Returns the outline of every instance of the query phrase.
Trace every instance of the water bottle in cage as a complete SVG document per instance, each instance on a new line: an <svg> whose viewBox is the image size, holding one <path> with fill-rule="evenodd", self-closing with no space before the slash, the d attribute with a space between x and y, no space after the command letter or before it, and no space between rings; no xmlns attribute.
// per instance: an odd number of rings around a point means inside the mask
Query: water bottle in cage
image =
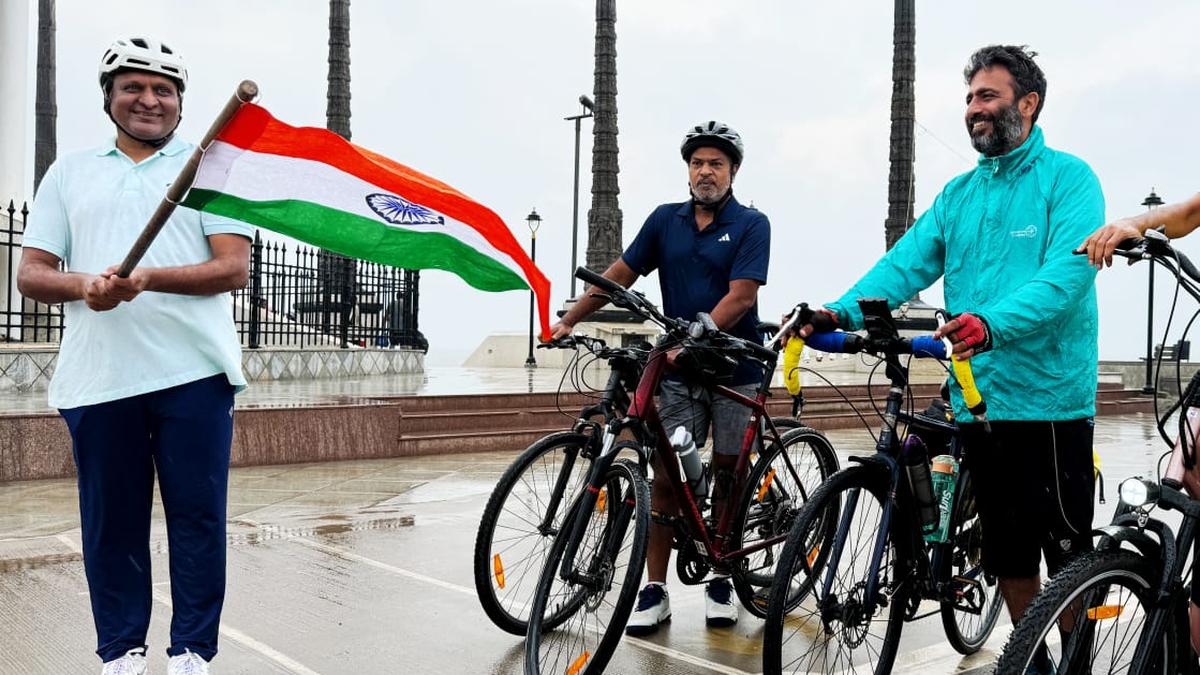
<svg viewBox="0 0 1200 675"><path fill-rule="evenodd" d="M705 496L708 491L707 481L700 455L693 438L689 431L684 426L680 426L675 429L670 440L675 449L683 468L685 476L694 494L698 498Z"/></svg>

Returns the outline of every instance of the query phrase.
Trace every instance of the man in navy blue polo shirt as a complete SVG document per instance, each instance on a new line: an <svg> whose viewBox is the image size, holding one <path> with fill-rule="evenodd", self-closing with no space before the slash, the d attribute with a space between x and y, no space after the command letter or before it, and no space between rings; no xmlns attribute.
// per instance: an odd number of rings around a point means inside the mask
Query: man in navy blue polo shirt
<svg viewBox="0 0 1200 675"><path fill-rule="evenodd" d="M692 321L698 312L708 312L722 330L749 340L758 340L757 288L766 283L771 229L765 214L743 206L733 197L732 183L743 160L744 148L740 134L722 122L710 121L688 130L680 150L688 167L691 198L686 202L661 205L649 216L627 251L604 272L604 276L628 288L641 276L658 270L665 314ZM719 516L729 482L721 477L733 471L750 409L673 378L665 380L660 391L660 416L669 434L681 425L689 430L698 446L706 442L710 422L713 428L714 516ZM644 635L653 632L672 615L665 585L673 535L669 525L652 524L647 558L648 584L640 593L637 608L626 627L629 634ZM715 627L734 625L739 617L728 580L711 582L706 589L706 624ZM581 298L552 330L555 338L568 335L576 324L606 303L603 299L589 296ZM654 510L677 515L679 508L667 483L658 470L652 488ZM749 363L738 366L731 386L752 398L762 372Z"/></svg>

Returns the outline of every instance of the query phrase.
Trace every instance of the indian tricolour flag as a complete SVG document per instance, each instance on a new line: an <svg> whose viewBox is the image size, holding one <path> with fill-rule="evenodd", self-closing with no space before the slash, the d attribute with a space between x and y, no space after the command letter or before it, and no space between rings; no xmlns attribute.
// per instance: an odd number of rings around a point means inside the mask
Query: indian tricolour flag
<svg viewBox="0 0 1200 675"><path fill-rule="evenodd" d="M207 148L191 188L182 205L253 224L347 256L410 269L440 269L453 272L473 287L485 291L532 290L537 298L543 336L549 335L549 281L534 265L501 218L491 210L444 183L349 142L325 129L292 127L273 118L264 108L247 102Z"/></svg>

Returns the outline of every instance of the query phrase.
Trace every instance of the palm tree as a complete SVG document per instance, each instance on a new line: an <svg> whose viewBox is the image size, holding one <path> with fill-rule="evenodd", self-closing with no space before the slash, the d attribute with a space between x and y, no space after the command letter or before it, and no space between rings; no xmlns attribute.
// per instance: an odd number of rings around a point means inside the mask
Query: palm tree
<svg viewBox="0 0 1200 675"><path fill-rule="evenodd" d="M616 0L596 0L596 28L595 39L593 152L592 159L592 200L588 215L588 245L586 263L590 269L603 271L622 254L622 215L619 207L618 164L616 85Z"/></svg>
<svg viewBox="0 0 1200 675"><path fill-rule="evenodd" d="M56 120L57 114L56 97L55 0L38 0L38 23L35 106L34 183L35 193L42 178L56 156Z"/></svg>
<svg viewBox="0 0 1200 675"><path fill-rule="evenodd" d="M350 122L350 46L349 35L350 23L349 10L350 0L330 0L328 55L327 98L327 128L349 141L351 137ZM341 347L347 347L349 326L353 316L356 267L353 260L334 252L320 250L318 261L318 270L321 280L323 309L322 315L322 331L330 333L330 310L337 306L341 314L340 329ZM335 293L338 301L333 300Z"/></svg>
<svg viewBox="0 0 1200 675"><path fill-rule="evenodd" d="M914 145L915 15L914 0L895 0L894 19L893 86L891 106L890 161L888 200L889 205L885 228L886 248L890 250L911 225L913 220L914 182Z"/></svg>

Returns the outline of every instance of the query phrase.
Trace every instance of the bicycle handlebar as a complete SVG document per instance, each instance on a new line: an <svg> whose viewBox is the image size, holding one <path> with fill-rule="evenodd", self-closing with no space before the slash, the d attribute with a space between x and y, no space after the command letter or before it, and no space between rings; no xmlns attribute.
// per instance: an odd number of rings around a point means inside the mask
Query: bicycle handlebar
<svg viewBox="0 0 1200 675"><path fill-rule="evenodd" d="M1194 281L1200 283L1200 272L1185 254L1170 245L1168 236L1157 230L1147 230L1142 238L1132 238L1122 241L1114 251L1114 255L1129 259L1131 263L1141 260L1177 261L1181 271ZM1086 255L1086 250L1077 250L1073 252L1078 255Z"/></svg>
<svg viewBox="0 0 1200 675"><path fill-rule="evenodd" d="M619 284L580 265L575 272L575 276L585 282L606 292L613 304L627 309L657 324L670 334L681 336L686 335L694 340L705 339L713 340L739 351L748 352L758 358L770 361L775 359L777 355L775 351L756 342L742 339L719 330L709 315L704 313L698 314L696 322L692 323L679 319L673 319L665 316L639 293L625 288Z"/></svg>
<svg viewBox="0 0 1200 675"><path fill-rule="evenodd" d="M911 339L903 338L873 339L842 331L823 332L812 333L807 339L806 344L814 349L830 353L845 353L850 354L864 352L879 354L911 354L919 358L934 358L940 360L948 359L950 348L946 339L937 339L930 335L917 336Z"/></svg>

